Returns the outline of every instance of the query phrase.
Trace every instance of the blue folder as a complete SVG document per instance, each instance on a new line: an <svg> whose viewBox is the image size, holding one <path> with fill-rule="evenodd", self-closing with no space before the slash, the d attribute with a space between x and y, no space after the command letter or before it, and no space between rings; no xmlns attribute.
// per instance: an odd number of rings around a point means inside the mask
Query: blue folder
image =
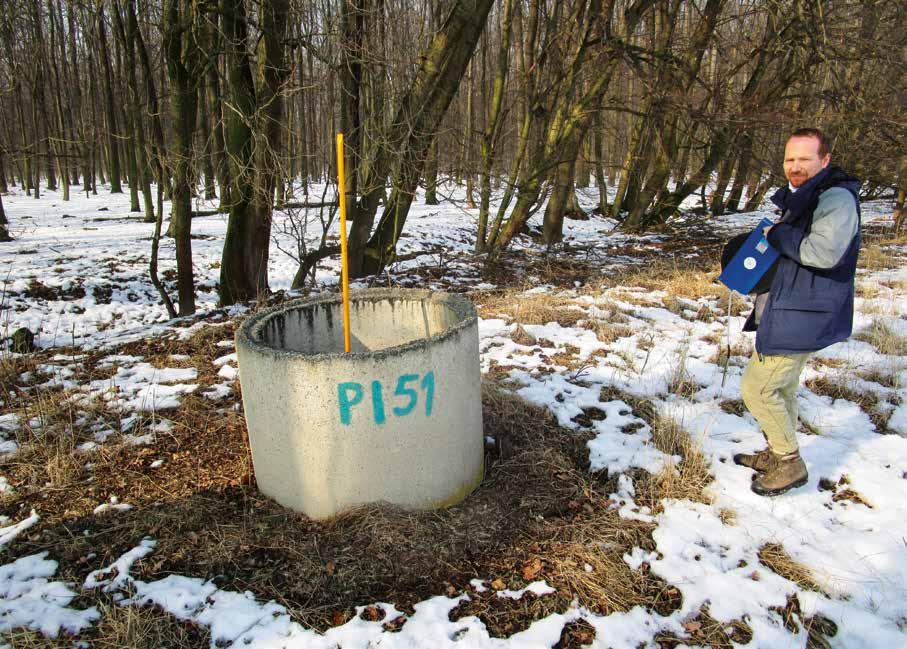
<svg viewBox="0 0 907 649"><path fill-rule="evenodd" d="M720 275L718 279L729 288L745 295L754 287L759 280L771 267L780 255L768 242L763 234L763 228L774 225L770 219L763 219L751 233Z"/></svg>

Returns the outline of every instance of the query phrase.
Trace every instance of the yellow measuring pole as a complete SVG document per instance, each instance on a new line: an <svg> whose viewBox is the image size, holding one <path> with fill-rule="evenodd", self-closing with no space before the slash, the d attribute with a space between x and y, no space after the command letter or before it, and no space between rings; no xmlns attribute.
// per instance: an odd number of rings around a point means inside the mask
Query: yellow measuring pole
<svg viewBox="0 0 907 649"><path fill-rule="evenodd" d="M338 188L340 219L340 239L342 270L341 274L342 292L343 314L344 348L346 353L351 352L350 331L349 287L346 224L346 195L345 186L343 134L339 132L336 136L338 179Z"/></svg>

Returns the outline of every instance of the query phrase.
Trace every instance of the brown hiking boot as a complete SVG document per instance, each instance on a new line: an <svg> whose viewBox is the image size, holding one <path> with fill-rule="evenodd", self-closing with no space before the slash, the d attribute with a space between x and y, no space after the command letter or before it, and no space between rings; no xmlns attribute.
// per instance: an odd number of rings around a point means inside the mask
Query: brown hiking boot
<svg viewBox="0 0 907 649"><path fill-rule="evenodd" d="M751 485L752 491L759 495L766 496L776 496L784 493L791 489L807 484L808 474L807 469L798 452L783 456L772 455L771 465L765 472L754 479Z"/></svg>
<svg viewBox="0 0 907 649"><path fill-rule="evenodd" d="M768 447L754 454L737 453L732 457L735 464L747 467L753 469L758 472L764 472L770 468L773 458L773 454Z"/></svg>

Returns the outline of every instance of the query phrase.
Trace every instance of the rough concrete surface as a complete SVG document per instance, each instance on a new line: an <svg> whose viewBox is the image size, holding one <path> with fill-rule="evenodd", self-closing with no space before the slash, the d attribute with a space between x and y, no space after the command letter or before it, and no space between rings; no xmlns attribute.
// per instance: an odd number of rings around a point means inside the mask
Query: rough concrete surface
<svg viewBox="0 0 907 649"><path fill-rule="evenodd" d="M417 290L379 289L358 291L351 296L352 354L343 354L342 311L339 295L290 302L252 315L237 332L236 341L244 406L257 482L262 492L284 505L315 518L325 518L357 504L385 501L411 508L443 507L462 500L483 478L483 446L477 318L473 306L461 296Z"/></svg>

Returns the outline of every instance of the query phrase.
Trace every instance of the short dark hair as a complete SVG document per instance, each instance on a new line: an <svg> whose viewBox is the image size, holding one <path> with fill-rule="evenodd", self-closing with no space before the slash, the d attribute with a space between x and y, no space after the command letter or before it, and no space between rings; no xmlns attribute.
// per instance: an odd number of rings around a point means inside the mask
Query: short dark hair
<svg viewBox="0 0 907 649"><path fill-rule="evenodd" d="M791 133L789 139L795 137L809 137L817 139L819 143L818 153L820 157L824 157L830 153L830 145L828 140L824 133L817 128L808 127L806 128L800 128Z"/></svg>

